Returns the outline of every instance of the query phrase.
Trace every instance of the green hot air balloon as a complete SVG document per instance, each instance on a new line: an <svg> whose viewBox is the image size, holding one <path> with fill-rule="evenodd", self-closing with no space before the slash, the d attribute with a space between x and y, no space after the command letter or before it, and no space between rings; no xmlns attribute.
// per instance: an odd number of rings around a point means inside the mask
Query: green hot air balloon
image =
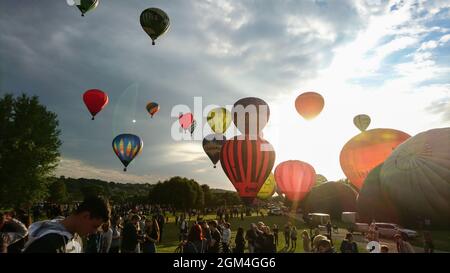
<svg viewBox="0 0 450 273"><path fill-rule="evenodd" d="M99 0L78 0L80 1L75 1L77 4L78 9L81 11L83 18L85 14L86 13L94 9L98 6L99 2Z"/></svg>
<svg viewBox="0 0 450 273"><path fill-rule="evenodd" d="M354 125L362 132L363 132L367 129L370 124L371 120L369 116L364 114L360 114L360 115L355 116L353 120Z"/></svg>
<svg viewBox="0 0 450 273"><path fill-rule="evenodd" d="M156 8L148 8L141 13L140 19L140 23L145 32L149 35L152 40L152 45L155 45L155 41L158 37L167 32L170 26L170 21L168 16L165 12L160 9Z"/></svg>

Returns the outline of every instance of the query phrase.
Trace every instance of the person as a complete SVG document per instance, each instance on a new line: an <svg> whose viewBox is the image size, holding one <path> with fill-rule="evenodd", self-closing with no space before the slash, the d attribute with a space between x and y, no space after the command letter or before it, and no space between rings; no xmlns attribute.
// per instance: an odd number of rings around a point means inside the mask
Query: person
<svg viewBox="0 0 450 273"><path fill-rule="evenodd" d="M183 249L183 253L204 253L204 247L203 240L202 227L198 224L193 224L188 234L187 238L187 242L184 244Z"/></svg>
<svg viewBox="0 0 450 273"><path fill-rule="evenodd" d="M278 246L278 241L279 237L278 235L279 229L277 225L278 224L274 224L272 230L273 232L275 245Z"/></svg>
<svg viewBox="0 0 450 273"><path fill-rule="evenodd" d="M311 240L309 236L309 234L307 230L305 230L302 232L302 236L303 246L304 252L311 252Z"/></svg>
<svg viewBox="0 0 450 273"><path fill-rule="evenodd" d="M258 239L258 234L256 230L257 228L256 224L252 223L249 230L247 230L245 237L246 241L247 239L248 245L249 253L255 253L256 243L257 237Z"/></svg>
<svg viewBox="0 0 450 273"><path fill-rule="evenodd" d="M424 238L423 242L424 244L424 252L427 253L432 253L434 252L434 248L433 239L432 241L431 233L429 231L425 231L423 234Z"/></svg>
<svg viewBox="0 0 450 273"><path fill-rule="evenodd" d="M387 245L381 245L380 248L380 253L389 253L389 249Z"/></svg>
<svg viewBox="0 0 450 273"><path fill-rule="evenodd" d="M221 242L221 237L222 237L217 227L218 227L218 222L215 220L209 222L209 225L211 229L211 241L209 247L209 253L222 253Z"/></svg>
<svg viewBox="0 0 450 273"><path fill-rule="evenodd" d="M268 226L264 226L263 229L263 233L261 237L263 238L263 244L261 252L264 253L276 253L276 246L274 240L274 236L272 232L270 231L270 227Z"/></svg>
<svg viewBox="0 0 450 273"><path fill-rule="evenodd" d="M29 253L79 253L83 250L80 236L86 236L96 232L99 227L105 222L109 221L110 215L110 207L108 202L102 198L98 197L87 197L74 212L74 213L63 219L56 219L37 222L32 224L29 228L29 239L25 245L24 252Z"/></svg>
<svg viewBox="0 0 450 273"><path fill-rule="evenodd" d="M317 252L319 251L318 247L319 249L319 242L322 240L328 240L326 236L319 234L320 235L316 235L312 241L313 247L313 252ZM331 241L330 244L331 246Z"/></svg>
<svg viewBox="0 0 450 273"><path fill-rule="evenodd" d="M183 241L186 240L189 229L188 231L188 223L185 216L184 215L181 217L180 224L180 230L179 241Z"/></svg>
<svg viewBox="0 0 450 273"><path fill-rule="evenodd" d="M290 222L289 222L285 225L284 229L285 245L286 250L288 247L289 249L290 243L291 231Z"/></svg>
<svg viewBox="0 0 450 273"><path fill-rule="evenodd" d="M110 229L110 224L109 222L105 222L102 226L102 231L100 237L100 243L99 252L102 253L109 253L112 242L112 238L113 232L111 228Z"/></svg>
<svg viewBox="0 0 450 273"><path fill-rule="evenodd" d="M120 249L121 234L120 217L117 217L113 219L112 224L112 237L111 246L109 252L110 253L119 253Z"/></svg>
<svg viewBox="0 0 450 273"><path fill-rule="evenodd" d="M124 253L137 253L138 251L138 242L139 238L138 231L138 224L140 220L140 219L139 215L135 214L133 214L130 219L125 224L122 233L122 239L121 252Z"/></svg>
<svg viewBox="0 0 450 273"><path fill-rule="evenodd" d="M203 241L203 246L202 248L204 253L206 253L208 252L210 243L212 238L211 237L211 231L209 227L209 226L206 221L202 221L200 225L201 225L202 229Z"/></svg>
<svg viewBox="0 0 450 273"><path fill-rule="evenodd" d="M358 250L356 242L353 241L353 236L351 233L347 233L345 238L342 242L340 248L341 253L358 253Z"/></svg>
<svg viewBox="0 0 450 273"><path fill-rule="evenodd" d="M244 229L241 227L239 227L237 231L236 237L235 240L235 247L233 252L236 253L244 253L245 245L244 233Z"/></svg>
<svg viewBox="0 0 450 273"><path fill-rule="evenodd" d="M398 253L415 253L415 252L411 244L407 241L407 237L404 235L400 234L396 234L394 237L394 240L395 238Z"/></svg>
<svg viewBox="0 0 450 273"><path fill-rule="evenodd" d="M8 252L7 249L9 245L11 239L10 238L7 233L0 233L0 253L6 253Z"/></svg>
<svg viewBox="0 0 450 273"><path fill-rule="evenodd" d="M222 245L223 253L230 253L230 248L229 248L231 240L231 231L230 227L232 226L228 222L224 224L224 227L222 231Z"/></svg>
<svg viewBox="0 0 450 273"><path fill-rule="evenodd" d="M331 242L327 239L321 239L318 243L317 247L318 253L334 253L334 251L332 247Z"/></svg>
<svg viewBox="0 0 450 273"><path fill-rule="evenodd" d="M28 234L28 230L24 224L10 215L4 214L0 212L0 234L3 238L3 248L6 244L6 249L2 250L5 252L12 253L20 253L21 249L23 248L24 242Z"/></svg>
<svg viewBox="0 0 450 273"><path fill-rule="evenodd" d="M157 220L155 218L151 220L147 220L145 224L145 228L143 243L143 253L156 253L156 244L159 240L160 232Z"/></svg>
<svg viewBox="0 0 450 273"><path fill-rule="evenodd" d="M314 229L314 233L311 237L311 247L314 252L316 249L316 247L314 243L314 240L316 236L320 235L320 232L318 228L316 228Z"/></svg>
<svg viewBox="0 0 450 273"><path fill-rule="evenodd" d="M295 252L296 247L297 235L297 230L295 226L293 226L291 230L291 235L290 233L291 241L291 250L292 248Z"/></svg>
<svg viewBox="0 0 450 273"><path fill-rule="evenodd" d="M159 233L159 243L163 242L162 241L162 237L165 223L169 221L165 221L165 217L164 217L163 213L159 212L161 213L158 213L157 218L156 218L158 223L159 231L160 235Z"/></svg>
<svg viewBox="0 0 450 273"><path fill-rule="evenodd" d="M330 239L332 235L332 226L331 221L328 221L326 225L327 234Z"/></svg>

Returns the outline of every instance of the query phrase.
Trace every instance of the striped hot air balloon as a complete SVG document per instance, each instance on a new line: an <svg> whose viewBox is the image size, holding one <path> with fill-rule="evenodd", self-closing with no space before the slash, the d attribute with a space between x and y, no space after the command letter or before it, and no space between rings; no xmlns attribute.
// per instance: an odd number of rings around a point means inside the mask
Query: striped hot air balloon
<svg viewBox="0 0 450 273"><path fill-rule="evenodd" d="M250 205L256 197L259 191L270 174L272 170L275 160L275 152L271 144L267 141L260 138L255 140L252 140L239 136L226 141L221 150L220 159L221 165L225 173L236 189L243 202Z"/></svg>
<svg viewBox="0 0 450 273"><path fill-rule="evenodd" d="M129 164L142 150L143 146L143 142L140 137L132 134L120 134L114 138L112 143L113 149L115 153L125 167L123 171L126 171Z"/></svg>
<svg viewBox="0 0 450 273"><path fill-rule="evenodd" d="M149 102L146 107L146 108L148 112L151 116L152 119L153 117L153 115L157 113L160 109L160 106L155 102Z"/></svg>

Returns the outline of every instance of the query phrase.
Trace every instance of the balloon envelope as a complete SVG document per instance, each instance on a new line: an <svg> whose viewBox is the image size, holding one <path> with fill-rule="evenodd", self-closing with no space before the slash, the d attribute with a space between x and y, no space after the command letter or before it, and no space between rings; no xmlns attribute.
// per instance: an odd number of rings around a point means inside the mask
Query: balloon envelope
<svg viewBox="0 0 450 273"><path fill-rule="evenodd" d="M307 120L313 119L314 118L320 114L324 107L324 101L323 97L319 94L315 92L305 92L298 96L295 101L295 106L297 111L301 116Z"/></svg>
<svg viewBox="0 0 450 273"><path fill-rule="evenodd" d="M187 113L179 116L179 122L182 128L186 130L191 128L192 123L193 125L194 119L193 114L191 113Z"/></svg>
<svg viewBox="0 0 450 273"><path fill-rule="evenodd" d="M213 132L223 134L228 128L231 123L231 113L226 108L220 107L221 108L216 108L210 111L207 116L207 121Z"/></svg>
<svg viewBox="0 0 450 273"><path fill-rule="evenodd" d="M160 106L155 102L149 102L146 107L146 108L148 112L151 116L152 118L154 114L155 114L160 110Z"/></svg>
<svg viewBox="0 0 450 273"><path fill-rule="evenodd" d="M145 32L149 35L152 40L152 44L154 45L157 38L163 34L167 32L170 26L170 21L168 16L163 10L156 8L148 8L141 13L140 19L140 23Z"/></svg>
<svg viewBox="0 0 450 273"><path fill-rule="evenodd" d="M369 116L364 114L360 114L360 115L355 116L353 120L354 125L361 131L365 131L368 127L370 124L371 120Z"/></svg>
<svg viewBox="0 0 450 273"><path fill-rule="evenodd" d="M315 186L322 184L328 181L328 179L324 176L320 174L316 174Z"/></svg>
<svg viewBox="0 0 450 273"><path fill-rule="evenodd" d="M99 0L79 0L79 3L77 4L77 8L81 11L82 15L82 16L89 11L93 10L94 9L98 6L99 2Z"/></svg>
<svg viewBox="0 0 450 273"><path fill-rule="evenodd" d="M304 197L309 191L315 183L316 174L314 168L308 163L297 160L291 160L280 163L275 169L275 173L274 173L277 186L285 195L289 200L294 201L301 201Z"/></svg>
<svg viewBox="0 0 450 273"><path fill-rule="evenodd" d="M268 177L259 191L256 197L262 200L266 200L268 199L275 193L276 189L276 184L275 180L274 175L273 173L270 173L269 177Z"/></svg>
<svg viewBox="0 0 450 273"><path fill-rule="evenodd" d="M432 224L448 227L450 226L450 127L445 128L434 129L420 133L406 141L395 149L382 166L380 174L381 188L400 210L405 211L414 219L430 219Z"/></svg>
<svg viewBox="0 0 450 273"><path fill-rule="evenodd" d="M92 116L92 119L94 119L95 115L101 111L108 103L109 99L107 94L104 92L98 89L91 89L86 91L83 95L83 100L85 104Z"/></svg>
<svg viewBox="0 0 450 273"><path fill-rule="evenodd" d="M372 129L367 131L362 132L351 139L345 144L340 153L340 164L344 173L350 181L356 188L361 189L365 178L371 170L388 158L392 151L400 144L410 137L408 134L398 130L390 129Z"/></svg>
<svg viewBox="0 0 450 273"><path fill-rule="evenodd" d="M225 173L236 189L239 195L244 202L248 204L252 202L256 196L272 170L275 159L275 152L271 144L267 141L262 139L252 140L239 136L226 141L221 150L220 159L221 165Z"/></svg>
<svg viewBox="0 0 450 273"><path fill-rule="evenodd" d="M263 100L259 98L253 97L248 97L238 100L234 105L232 111L233 118L233 122L235 125L243 135L255 137L259 137L262 130L268 122L270 115L270 110L268 104Z"/></svg>
<svg viewBox="0 0 450 273"><path fill-rule="evenodd" d="M303 204L305 213L328 213L332 219L341 219L342 212L349 211L356 211L356 204L357 192L347 185L340 182L327 182L316 187L312 188L305 198Z"/></svg>
<svg viewBox="0 0 450 273"><path fill-rule="evenodd" d="M221 134L210 134L203 139L203 149L214 165L214 169L215 168L217 163L220 159L220 155L221 149L226 140L225 136Z"/></svg>
<svg viewBox="0 0 450 273"><path fill-rule="evenodd" d="M143 141L138 136L131 134L120 134L113 139L112 146L114 151L117 156L123 164L125 166L124 171L126 171L126 168L133 159L142 151L143 145Z"/></svg>

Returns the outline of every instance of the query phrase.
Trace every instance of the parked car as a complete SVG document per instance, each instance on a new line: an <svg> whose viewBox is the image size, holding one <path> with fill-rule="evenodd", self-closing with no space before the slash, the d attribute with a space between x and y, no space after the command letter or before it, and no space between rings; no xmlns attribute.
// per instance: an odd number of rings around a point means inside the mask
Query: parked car
<svg viewBox="0 0 450 273"><path fill-rule="evenodd" d="M270 209L268 213L268 215L277 215L275 216L283 215L283 213L281 209L277 208L272 208L274 209Z"/></svg>
<svg viewBox="0 0 450 273"><path fill-rule="evenodd" d="M369 228L369 225L365 223L350 223L348 229L348 231L352 233L356 232L357 233L362 233L360 234L364 235L368 232Z"/></svg>
<svg viewBox="0 0 450 273"><path fill-rule="evenodd" d="M380 237L391 238L392 238L397 234L402 234L408 238L414 238L418 236L418 234L415 230L406 229L396 224L392 223L375 223L375 224L378 229L378 230Z"/></svg>

